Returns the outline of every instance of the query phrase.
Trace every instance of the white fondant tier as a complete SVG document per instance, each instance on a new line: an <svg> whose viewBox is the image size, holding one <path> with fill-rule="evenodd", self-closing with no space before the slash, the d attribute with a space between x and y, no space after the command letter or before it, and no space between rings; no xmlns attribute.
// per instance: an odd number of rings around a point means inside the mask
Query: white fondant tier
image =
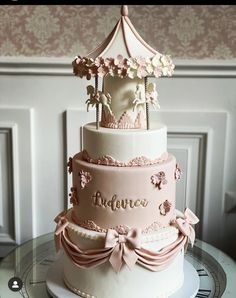
<svg viewBox="0 0 236 298"><path fill-rule="evenodd" d="M117 161L127 163L138 157L144 157L151 160L154 160L161 157L167 150L167 129L165 125L159 124L152 125L152 128L148 130L138 129L134 130L130 129L122 130L124 129L113 129L101 127L97 130L95 123L88 123L83 128L83 149L86 150L89 156L94 159L102 158L104 156L110 156Z"/></svg>
<svg viewBox="0 0 236 298"><path fill-rule="evenodd" d="M176 161L175 157L169 154L167 160L161 163L147 166L133 167L120 167L99 165L87 162L82 159L82 153L79 153L73 157L72 165L73 171L73 188L76 192L78 204L74 204L73 211L78 220L83 221L90 220L102 228L110 228L121 225L125 225L129 227L138 227L144 229L156 222L162 226L168 226L175 215L175 196L176 184L175 177Z"/></svg>
<svg viewBox="0 0 236 298"><path fill-rule="evenodd" d="M123 267L121 271L118 274L114 272L109 263L105 263L97 267L88 269L81 269L72 263L70 259L64 254L64 281L68 288L82 297L99 298L145 298L143 297L152 298L166 298L178 291L183 284L184 279L183 268L184 255L181 251L167 269L157 272L153 272L145 269L137 264L131 271L127 267Z"/></svg>
<svg viewBox="0 0 236 298"><path fill-rule="evenodd" d="M137 264L130 270L124 263L120 272L116 273L109 262L87 269L82 269L75 265L68 256L64 253L64 280L67 286L73 291L78 294L85 293L89 296L82 296L82 297L105 298L141 298L145 297L152 298L160 298L167 297L175 292L182 286L184 278L183 269L183 261L184 254L182 250L167 268L163 270L155 272L149 270ZM77 226L71 222L70 215L70 211L67 218L70 222L67 228L69 236L72 242L81 248L86 249L96 249L104 247L105 233L101 233L87 230ZM147 235L142 235L142 247L153 252L157 252L166 246L174 242L178 236L178 230L173 227L167 227Z"/></svg>

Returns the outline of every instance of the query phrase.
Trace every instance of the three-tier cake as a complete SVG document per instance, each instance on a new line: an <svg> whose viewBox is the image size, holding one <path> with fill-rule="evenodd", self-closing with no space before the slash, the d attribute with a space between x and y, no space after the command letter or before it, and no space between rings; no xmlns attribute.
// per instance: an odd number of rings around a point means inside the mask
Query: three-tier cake
<svg viewBox="0 0 236 298"><path fill-rule="evenodd" d="M198 222L197 217L187 208L181 216L175 209L176 181L180 179L181 171L174 156L167 152L167 127L161 123L149 123L149 107L159 108L158 96L154 80L148 81L148 77L172 76L174 67L170 56L162 55L147 44L136 31L129 19L127 6L122 6L120 19L105 41L85 57L77 56L73 62L73 69L75 75L95 82L87 86L87 108L96 107L96 122L85 124L82 131L82 151L69 159L68 167L73 179L70 196L72 207L58 215L55 220L57 224L55 235L56 250L63 248L63 276L66 286L72 291L82 297L113 298L141 298L168 297L183 286L184 278L183 265L185 248L189 241L193 243L195 235L192 225Z"/></svg>

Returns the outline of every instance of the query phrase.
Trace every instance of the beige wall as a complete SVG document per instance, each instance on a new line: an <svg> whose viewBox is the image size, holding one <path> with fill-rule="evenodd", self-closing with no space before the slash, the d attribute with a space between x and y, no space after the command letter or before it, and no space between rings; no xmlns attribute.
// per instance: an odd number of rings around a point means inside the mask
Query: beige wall
<svg viewBox="0 0 236 298"><path fill-rule="evenodd" d="M42 5L13 5L9 6L0 6L0 56L36 56L73 57L78 54L84 55L99 44L112 29L119 17L120 11L120 6L114 5L52 5L48 6ZM236 6L230 5L176 5L151 5L129 5L129 16L134 25L143 38L157 50L166 54L171 54L173 58L192 59L232 59L236 57L236 24L235 20Z"/></svg>

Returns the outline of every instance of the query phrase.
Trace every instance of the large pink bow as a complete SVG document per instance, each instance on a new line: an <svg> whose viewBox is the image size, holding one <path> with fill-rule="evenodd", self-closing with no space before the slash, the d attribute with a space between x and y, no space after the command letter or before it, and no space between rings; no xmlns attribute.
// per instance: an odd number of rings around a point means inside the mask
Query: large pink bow
<svg viewBox="0 0 236 298"><path fill-rule="evenodd" d="M199 220L197 216L188 208L186 208L184 212L184 219L182 218L178 218L176 219L176 223L179 229L182 233L183 235L187 236L192 246L193 246L195 238L195 232L192 226L190 225L196 224L200 221Z"/></svg>
<svg viewBox="0 0 236 298"><path fill-rule="evenodd" d="M129 232L125 235L119 234L116 230L112 229L108 229L105 242L105 248L113 248L113 250L110 256L109 260L112 266L116 272L119 272L121 268L123 260L127 265L130 269L134 266L138 259L138 256L135 251L136 248L141 248L141 229L134 228L129 230Z"/></svg>
<svg viewBox="0 0 236 298"><path fill-rule="evenodd" d="M67 211L64 211L60 213L54 220L57 224L54 235L55 244L56 248L57 253L61 247L62 239L62 234L64 230L69 223L65 216L66 212Z"/></svg>

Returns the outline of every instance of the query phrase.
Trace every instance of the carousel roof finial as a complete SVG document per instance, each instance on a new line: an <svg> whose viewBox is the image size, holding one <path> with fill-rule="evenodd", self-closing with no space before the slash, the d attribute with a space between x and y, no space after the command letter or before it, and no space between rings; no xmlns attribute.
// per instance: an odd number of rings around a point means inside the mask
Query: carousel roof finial
<svg viewBox="0 0 236 298"><path fill-rule="evenodd" d="M122 5L121 8L121 15L124 16L128 16L128 6L126 5Z"/></svg>

